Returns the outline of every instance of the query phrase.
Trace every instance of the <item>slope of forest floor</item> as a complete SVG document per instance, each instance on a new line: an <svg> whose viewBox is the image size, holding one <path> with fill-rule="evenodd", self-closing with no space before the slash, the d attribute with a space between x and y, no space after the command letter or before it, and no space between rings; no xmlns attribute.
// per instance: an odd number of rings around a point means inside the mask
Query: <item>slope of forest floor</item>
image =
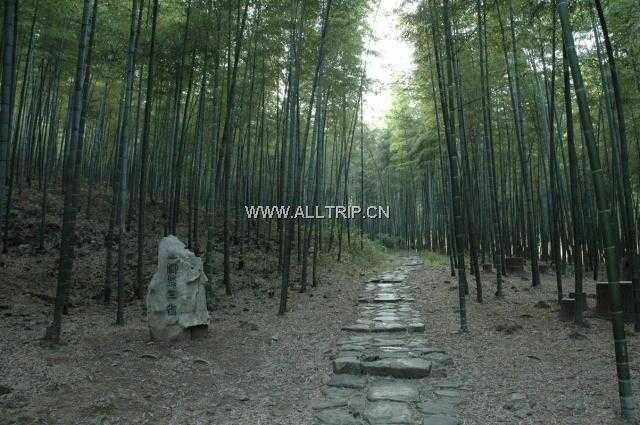
<svg viewBox="0 0 640 425"><path fill-rule="evenodd" d="M469 275L470 293L466 305L470 331L468 335L458 335L459 321L457 278L451 277L447 258L430 255L431 261L410 276L416 280L416 298L424 307L427 341L438 347L443 347L453 357L455 365L449 373L450 380L464 383L463 403L458 407L465 424L571 424L590 425L621 424L611 323L595 315L595 282L589 278L584 281L589 309L585 314L589 327L578 327L573 322L559 321L559 306L557 301L555 275L550 272L541 274L541 286L533 289L528 274L507 276L504 285L504 299L495 299L495 274L481 273L484 284L484 304L475 302L475 279ZM627 324L626 329L635 403L640 406L640 388L638 377L640 370L640 339L633 331L633 325ZM573 291L573 276L564 276L564 292Z"/></svg>
<svg viewBox="0 0 640 425"><path fill-rule="evenodd" d="M104 305L95 298L103 286L105 257L104 239L108 226L108 197L101 193L92 204L94 220L86 219L86 210L80 213L77 234L78 248L73 281L69 292L70 308L63 320L63 345L55 349L41 347L40 340L51 318L58 259L60 197L52 195L44 253L35 253L40 220L39 195L25 191L18 201L9 238L9 250L0 269L0 372L0 424L61 423L140 424L302 424L312 422L307 402L317 397L330 372L330 348L339 334L342 319L350 314L356 300L362 273L369 275L392 261L390 256L375 250L362 254L345 252L341 264L325 255L320 268L320 284L302 295L293 287L289 295L289 310L283 318L276 315L278 299L277 246L247 249L244 269L233 273L234 294L228 298L218 284L215 303L208 338L169 344L150 341L142 301L135 300L127 290L126 326L115 328L115 304ZM145 250L146 274L150 278L156 268L158 235L163 234L160 214L147 220L151 223ZM126 280L133 283L135 274L135 231L126 238L128 250ZM221 264L221 252L216 252L216 265ZM220 282L220 276L214 275L214 282Z"/></svg>

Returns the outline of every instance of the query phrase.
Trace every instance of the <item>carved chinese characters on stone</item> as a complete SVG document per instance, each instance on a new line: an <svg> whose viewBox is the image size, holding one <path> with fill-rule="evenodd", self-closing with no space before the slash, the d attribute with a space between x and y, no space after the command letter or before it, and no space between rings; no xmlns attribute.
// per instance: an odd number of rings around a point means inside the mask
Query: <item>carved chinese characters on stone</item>
<svg viewBox="0 0 640 425"><path fill-rule="evenodd" d="M202 260L186 249L183 243L173 236L169 236L162 239L159 246L158 255L158 269L154 275L148 290L146 302L149 329L152 337L156 339L173 339L182 335L187 331L206 328L209 319L206 307L205 286L207 279L203 271Z"/></svg>

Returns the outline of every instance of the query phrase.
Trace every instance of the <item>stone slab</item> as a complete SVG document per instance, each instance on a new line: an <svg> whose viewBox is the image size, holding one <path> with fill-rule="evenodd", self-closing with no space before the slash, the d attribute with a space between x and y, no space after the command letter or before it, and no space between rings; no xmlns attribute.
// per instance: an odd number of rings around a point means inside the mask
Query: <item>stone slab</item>
<svg viewBox="0 0 640 425"><path fill-rule="evenodd" d="M367 382L367 378L361 375L341 374L335 374L330 380L327 385L331 387L338 387L359 389L364 388Z"/></svg>
<svg viewBox="0 0 640 425"><path fill-rule="evenodd" d="M406 403L387 401L380 401L367 404L364 415L368 423L372 425L403 424L411 424L412 420L412 411Z"/></svg>
<svg viewBox="0 0 640 425"><path fill-rule="evenodd" d="M455 411L455 401L450 399L436 399L434 400L428 400L423 402L418 405L419 409L426 415L435 415L439 414L448 415L453 415Z"/></svg>
<svg viewBox="0 0 640 425"><path fill-rule="evenodd" d="M360 374L362 371L361 363L359 359L354 357L338 357L333 362L333 368L334 372L338 374L342 373L347 374Z"/></svg>
<svg viewBox="0 0 640 425"><path fill-rule="evenodd" d="M411 402L418 399L419 393L415 386L405 382L394 381L390 382L386 382L370 385L367 392L367 399L371 401L392 401Z"/></svg>
<svg viewBox="0 0 640 425"><path fill-rule="evenodd" d="M399 378L422 378L429 376L432 366L431 362L416 358L389 358L370 362L366 362L361 365L365 373L378 376L387 376Z"/></svg>
<svg viewBox="0 0 640 425"><path fill-rule="evenodd" d="M343 408L334 408L322 410L316 413L316 418L319 424L328 425L359 425L363 423L360 420L356 418L347 410Z"/></svg>
<svg viewBox="0 0 640 425"><path fill-rule="evenodd" d="M434 415L428 415L423 418L422 425L460 425L461 421L457 417L448 415L440 414Z"/></svg>

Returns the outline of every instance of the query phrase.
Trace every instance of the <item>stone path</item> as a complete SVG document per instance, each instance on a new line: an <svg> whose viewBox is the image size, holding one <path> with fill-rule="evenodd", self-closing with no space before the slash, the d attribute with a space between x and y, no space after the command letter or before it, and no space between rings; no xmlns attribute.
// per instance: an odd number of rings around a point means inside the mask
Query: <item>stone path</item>
<svg viewBox="0 0 640 425"><path fill-rule="evenodd" d="M422 264L420 259L410 258L400 267L363 283L361 292L355 312L355 321L342 327L344 334L338 344L338 352L333 360L334 374L323 391L323 398L311 404L318 425L375 425L398 424L421 425L455 425L461 423L456 414L456 407L460 402L462 384L446 380L446 368L452 364L452 360L443 350L429 345L424 335L425 325L419 312L414 306L411 285L407 280L410 270Z"/></svg>

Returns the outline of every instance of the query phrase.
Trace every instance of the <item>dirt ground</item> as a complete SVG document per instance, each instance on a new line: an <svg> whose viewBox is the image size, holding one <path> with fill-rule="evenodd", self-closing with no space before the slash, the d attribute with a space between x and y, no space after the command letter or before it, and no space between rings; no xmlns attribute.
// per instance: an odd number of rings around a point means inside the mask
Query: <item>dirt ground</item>
<svg viewBox="0 0 640 425"><path fill-rule="evenodd" d="M589 278L584 282L590 308L586 314L590 328L577 327L573 322L560 322L556 291L555 275L548 273L541 274L541 287L532 289L529 277L508 276L504 284L505 297L499 300L495 298L495 275L483 273L484 291L484 304L475 302L475 280L470 280L470 295L466 302L470 334L458 335L459 319L457 280L451 277L446 259L431 255L431 260L411 276L416 280L417 298L422 305L425 316L427 340L431 340L433 345L445 347L454 360L455 366L450 373L451 379L465 382L464 401L459 408L465 424L619 424L619 404L611 325L609 321L594 316L595 300L589 294L595 295L595 282ZM640 339L632 332L633 326L627 324L628 348L636 406L640 406L638 375L640 364ZM565 276L564 292L573 291L573 276ZM541 301L547 302L548 308L535 307Z"/></svg>
<svg viewBox="0 0 640 425"><path fill-rule="evenodd" d="M260 296L250 289L240 291L218 303L219 309L212 314L212 323L208 339L169 344L151 342L140 303L128 307L128 324L120 329L111 325L116 312L113 306L82 305L65 318L64 335L65 345L54 351L40 346L37 339L42 335L49 309L34 305L27 298L17 302L2 298L5 317L0 328L5 342L2 348L2 384L13 391L2 397L2 423L58 423L241 424L298 424L311 423L308 401L316 398L330 371L329 352L339 333L342 318L350 314L357 292L358 271L326 268L321 286L306 294L290 293L290 311L283 317L277 317L277 297Z"/></svg>
<svg viewBox="0 0 640 425"><path fill-rule="evenodd" d="M276 246L264 246L245 255L245 268L240 272L235 266L232 281L235 293L228 298L219 284L207 339L167 344L150 341L143 305L127 291L126 326L115 327L115 304L105 305L96 299L104 282L105 249L103 239L108 226L100 220L89 220L81 212L77 235L80 244L70 295L71 306L63 321L63 345L55 349L41 347L40 340L51 318L57 266L58 223L59 198L53 196L44 253L34 253L39 226L38 195L21 197L15 216L16 224L10 234L10 247L0 271L0 424L304 424L312 421L308 403L319 396L322 385L329 377L331 348L338 336L342 318L350 316L362 273L373 273L389 261L382 255L376 255L374 260L345 252L339 264L327 255L320 263L320 285L301 295L294 284L289 294L289 310L284 317L277 316L278 286ZM161 232L160 219L151 220L149 240L145 252L146 273L150 278L156 265L157 235ZM135 235L133 231L126 241L130 255L127 259L126 282L133 282L135 274ZM106 217L104 197L96 199L94 215L98 218ZM216 266L221 264L221 252L216 252ZM220 276L213 275L213 282L220 282ZM237 265L236 250L231 263Z"/></svg>
<svg viewBox="0 0 640 425"><path fill-rule="evenodd" d="M361 280L398 263L400 255L379 255L375 262L349 255L339 265L325 257L321 269L321 284L303 295L292 289L286 316L276 316L278 280L273 252L275 247L264 246L247 256L245 270L234 272L234 295L227 298L219 287L208 338L169 344L153 342L149 337L142 302L129 298L126 308L127 325L115 328L115 305L104 305L94 298L104 282L104 234L107 226L102 221L82 218L78 230L80 245L70 296L71 305L63 323L63 345L55 349L42 347L39 342L51 317L57 264L59 198L53 198L44 253L33 253L39 223L37 197L23 196L15 217L19 225L11 232L11 246L0 273L0 424L313 424L310 402L320 398L321 389L327 381L341 326L351 319ZM459 335L456 279L450 276L446 258L429 253L424 264L410 274L425 321L427 339L433 346L445 348L455 362L448 373L452 381L463 381L463 402L457 407L464 424L618 424L618 400L610 322L587 313L590 328L577 328L573 323L559 321L553 274L543 274L541 288L530 289L530 281L513 275L505 280L505 299L494 299L494 275L483 274L485 303L476 303L473 283L467 303L470 334ZM157 238L152 235L161 233L160 219L153 219L145 259L149 278L155 267ZM637 376L640 341L631 331L628 340L636 403L640 402ZM127 257L127 280L132 282L135 271L135 256ZM95 201L96 217L104 219L104 198ZM595 283L587 278L585 292L595 294ZM135 252L135 234L126 239L130 252ZM572 278L565 277L566 292L572 289ZM546 308L535 307L541 300L548 304ZM596 301L589 297L591 309Z"/></svg>

